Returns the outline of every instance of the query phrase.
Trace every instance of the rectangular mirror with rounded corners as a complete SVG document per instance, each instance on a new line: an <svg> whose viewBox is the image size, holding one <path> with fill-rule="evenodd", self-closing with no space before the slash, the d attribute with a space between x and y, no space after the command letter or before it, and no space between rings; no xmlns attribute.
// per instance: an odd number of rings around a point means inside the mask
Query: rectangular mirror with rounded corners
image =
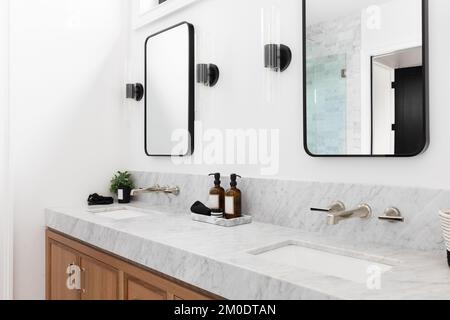
<svg viewBox="0 0 450 320"><path fill-rule="evenodd" d="M419 155L425 151L429 143L428 112L428 0L303 0L304 132L304 146L307 153L315 157L409 157Z"/></svg>
<svg viewBox="0 0 450 320"><path fill-rule="evenodd" d="M195 107L194 88L195 77L194 68L194 28L191 24L183 22L148 37L145 43L145 150L148 156L186 156L193 154L194 144L194 111Z"/></svg>

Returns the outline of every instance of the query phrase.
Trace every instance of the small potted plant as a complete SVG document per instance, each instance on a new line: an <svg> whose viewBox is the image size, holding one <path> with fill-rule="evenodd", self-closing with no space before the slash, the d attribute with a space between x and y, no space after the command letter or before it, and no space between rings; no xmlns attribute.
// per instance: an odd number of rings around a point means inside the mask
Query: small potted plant
<svg viewBox="0 0 450 320"><path fill-rule="evenodd" d="M113 178L111 181L111 187L110 191L118 196L118 202L122 204L126 204L130 203L131 199L131 190L135 187L130 173L126 171L122 172L119 171Z"/></svg>

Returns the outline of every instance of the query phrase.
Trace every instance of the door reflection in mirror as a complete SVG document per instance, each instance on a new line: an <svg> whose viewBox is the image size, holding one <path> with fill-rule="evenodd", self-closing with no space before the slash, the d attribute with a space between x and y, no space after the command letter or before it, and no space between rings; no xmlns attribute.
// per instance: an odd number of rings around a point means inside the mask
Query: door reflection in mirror
<svg viewBox="0 0 450 320"><path fill-rule="evenodd" d="M373 155L392 155L413 154L425 144L423 133L424 129L424 118L423 91L424 83L422 55L423 47L415 47L380 56L373 57L372 64L372 136Z"/></svg>
<svg viewBox="0 0 450 320"><path fill-rule="evenodd" d="M427 124L426 43L427 0L304 0L304 54L305 149L311 156L414 156L424 151L428 143Z"/></svg>

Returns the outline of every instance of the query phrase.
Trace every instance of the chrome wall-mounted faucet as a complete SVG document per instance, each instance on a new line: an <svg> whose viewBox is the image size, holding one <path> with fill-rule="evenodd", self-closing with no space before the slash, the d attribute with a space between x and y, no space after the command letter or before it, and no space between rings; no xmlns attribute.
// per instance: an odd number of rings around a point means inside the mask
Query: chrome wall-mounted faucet
<svg viewBox="0 0 450 320"><path fill-rule="evenodd" d="M338 201L333 204L327 209L311 208L311 211L325 212L328 213L327 218L327 225L336 225L341 221L350 219L354 218L369 219L372 215L372 210L370 206L366 204L362 204L357 208L352 210L346 211L345 205L342 202Z"/></svg>
<svg viewBox="0 0 450 320"><path fill-rule="evenodd" d="M131 192L131 196L134 196L138 194L149 193L161 193L172 194L176 196L180 195L180 188L177 186L173 187L165 186L162 187L158 185L155 186L147 188L133 189Z"/></svg>

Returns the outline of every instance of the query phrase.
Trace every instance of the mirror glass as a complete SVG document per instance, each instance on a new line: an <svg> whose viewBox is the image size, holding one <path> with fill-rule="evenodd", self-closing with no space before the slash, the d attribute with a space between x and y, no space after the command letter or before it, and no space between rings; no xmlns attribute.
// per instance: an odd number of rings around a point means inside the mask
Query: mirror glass
<svg viewBox="0 0 450 320"><path fill-rule="evenodd" d="M194 68L194 27L187 23L182 23L146 38L145 51L146 64L145 69L145 139L146 153L150 156L184 156L189 155L193 152L194 138L194 83L195 79Z"/></svg>
<svg viewBox="0 0 450 320"><path fill-rule="evenodd" d="M428 143L427 65L426 21L427 0L304 0L304 57L305 149L311 156L414 156L423 153Z"/></svg>

